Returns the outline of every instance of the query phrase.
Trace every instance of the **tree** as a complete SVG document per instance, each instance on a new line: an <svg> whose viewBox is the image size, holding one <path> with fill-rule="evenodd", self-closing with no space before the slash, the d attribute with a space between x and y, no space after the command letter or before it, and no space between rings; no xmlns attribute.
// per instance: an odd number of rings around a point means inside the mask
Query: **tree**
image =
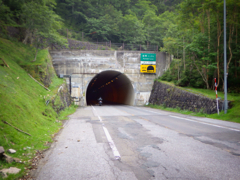
<svg viewBox="0 0 240 180"><path fill-rule="evenodd" d="M155 12L157 11L157 7L155 5L151 4L151 2L147 0L139 0L135 5L135 7L133 11L134 11L139 19L142 19L146 11L151 11Z"/></svg>
<svg viewBox="0 0 240 180"><path fill-rule="evenodd" d="M13 13L8 6L4 5L2 0L0 0L0 27L2 31L3 31L6 26L11 25L16 25L15 21L13 20L14 16Z"/></svg>
<svg viewBox="0 0 240 180"><path fill-rule="evenodd" d="M131 11L129 11L129 14L124 16L121 21L120 24L120 41L123 42L131 43L136 44L140 44L145 42L146 40L146 38L144 28L144 24L139 20L138 19L136 15Z"/></svg>
<svg viewBox="0 0 240 180"><path fill-rule="evenodd" d="M118 42L119 40L119 26L120 22L122 19L122 14L121 12L116 10L112 5L107 5L103 7L102 7L106 12L106 14L97 18L87 18L87 22L88 22L86 26L85 31L87 31L89 35L90 36L95 40L106 41L111 40L115 42Z"/></svg>
<svg viewBox="0 0 240 180"><path fill-rule="evenodd" d="M39 4L39 3L34 2L30 2L25 4L24 4L22 8L22 14L21 19L23 23L23 25L26 29L26 32L25 37L23 41L25 44L28 42L36 47L36 55L34 61L36 60L37 53L39 48L42 47L42 48L52 43L56 43L62 45L66 45L66 40L65 40L58 34L57 29L61 28L61 18L57 15L53 12L55 11L50 10L48 6Z"/></svg>
<svg viewBox="0 0 240 180"><path fill-rule="evenodd" d="M216 56L216 53L212 52L213 53L210 53L210 49L205 48L208 46L208 36L201 33L197 34L199 35L195 35L193 40L192 43L188 44L187 47L188 51L190 51L192 55L193 62L198 72L201 76L206 85L207 89L209 89L209 78L208 80L209 75L209 71L208 70L212 68L215 69L216 69L216 63L210 58Z"/></svg>
<svg viewBox="0 0 240 180"><path fill-rule="evenodd" d="M143 21L146 32L147 45L149 45L149 43L154 44L162 45L162 40L163 34L161 34L161 27L162 27L160 19L155 13L155 12L151 10L147 10L145 13L142 21Z"/></svg>

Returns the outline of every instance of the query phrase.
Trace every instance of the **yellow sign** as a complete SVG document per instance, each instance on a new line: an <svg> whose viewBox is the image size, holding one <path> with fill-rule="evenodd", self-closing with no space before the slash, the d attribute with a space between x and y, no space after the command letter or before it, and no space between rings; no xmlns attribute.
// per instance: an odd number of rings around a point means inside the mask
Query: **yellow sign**
<svg viewBox="0 0 240 180"><path fill-rule="evenodd" d="M156 73L156 65L141 65L140 70L141 73Z"/></svg>

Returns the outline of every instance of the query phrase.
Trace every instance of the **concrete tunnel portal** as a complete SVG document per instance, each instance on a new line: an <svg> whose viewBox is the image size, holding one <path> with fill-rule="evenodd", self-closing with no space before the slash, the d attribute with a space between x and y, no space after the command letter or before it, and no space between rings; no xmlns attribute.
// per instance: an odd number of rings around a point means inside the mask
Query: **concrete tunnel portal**
<svg viewBox="0 0 240 180"><path fill-rule="evenodd" d="M108 70L110 71L104 71L96 75L90 82L87 88L86 97L87 105L93 105L98 104L98 100L100 96L103 100L103 105L110 104L120 104L133 105L134 99L134 92L132 84L128 77L124 74L120 72L116 71Z"/></svg>

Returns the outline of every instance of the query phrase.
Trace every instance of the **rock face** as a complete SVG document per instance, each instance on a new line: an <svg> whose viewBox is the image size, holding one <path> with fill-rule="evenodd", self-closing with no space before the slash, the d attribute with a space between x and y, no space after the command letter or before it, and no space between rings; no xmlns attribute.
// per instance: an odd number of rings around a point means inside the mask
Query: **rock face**
<svg viewBox="0 0 240 180"><path fill-rule="evenodd" d="M59 112L70 106L71 102L71 98L69 92L68 93L68 88L66 84L63 84L62 87L61 91L58 92L56 97L51 101L53 109L56 111L54 112L61 113ZM60 101L62 103L59 103ZM58 103L56 103L57 101Z"/></svg>
<svg viewBox="0 0 240 180"><path fill-rule="evenodd" d="M17 158L14 158L4 153L3 156L3 157L7 163L18 162L16 163L21 163L22 162L21 159Z"/></svg>
<svg viewBox="0 0 240 180"><path fill-rule="evenodd" d="M4 177L2 178L6 178L7 177L7 173L12 174L16 174L20 172L22 170L15 167L11 167L8 169L4 169L0 170L0 174Z"/></svg>
<svg viewBox="0 0 240 180"><path fill-rule="evenodd" d="M12 157L7 155L7 154L4 153L4 157L7 163L12 163L13 162L13 158Z"/></svg>
<svg viewBox="0 0 240 180"><path fill-rule="evenodd" d="M12 149L9 149L8 152L12 154L17 152L15 151L17 150Z"/></svg>
<svg viewBox="0 0 240 180"><path fill-rule="evenodd" d="M194 112L198 112L200 111L204 113L210 114L217 113L217 109L216 100L210 99L206 97L189 92L180 89L160 82L155 82L153 87L149 101L149 103L159 105L163 105L167 107L176 108L178 107L183 110L189 110ZM223 101L219 101L219 110L221 110L222 109ZM215 93L214 90L213 93Z"/></svg>

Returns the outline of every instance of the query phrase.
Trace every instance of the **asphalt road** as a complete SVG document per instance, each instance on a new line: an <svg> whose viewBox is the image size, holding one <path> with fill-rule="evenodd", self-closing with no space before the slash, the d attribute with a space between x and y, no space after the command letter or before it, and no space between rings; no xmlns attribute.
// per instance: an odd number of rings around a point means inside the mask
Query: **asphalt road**
<svg viewBox="0 0 240 180"><path fill-rule="evenodd" d="M36 179L41 180L101 180L132 180L137 179L141 180L156 179L162 180L163 179L192 179L218 179L240 179L240 124L227 122L204 118L200 118L143 107L123 106L90 106L79 108L64 125L63 129L56 138L55 142L50 149L46 153L45 158L41 160L37 170L34 175Z"/></svg>

